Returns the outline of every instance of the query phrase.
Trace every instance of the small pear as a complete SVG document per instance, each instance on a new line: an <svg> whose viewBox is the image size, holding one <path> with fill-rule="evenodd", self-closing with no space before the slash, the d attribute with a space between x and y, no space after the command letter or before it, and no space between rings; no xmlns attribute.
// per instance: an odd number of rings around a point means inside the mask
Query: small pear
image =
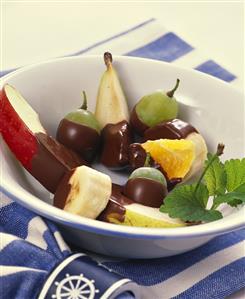
<svg viewBox="0 0 245 299"><path fill-rule="evenodd" d="M107 69L102 76L98 92L95 114L96 118L99 122L102 129L101 135L102 139L101 163L110 168L115 169L120 169L126 167L128 164L128 150L129 146L133 141L133 136L131 128L129 124L129 114L127 102L126 100L115 69L112 64L112 55L107 51L104 55L104 59Z"/></svg>
<svg viewBox="0 0 245 299"><path fill-rule="evenodd" d="M177 89L181 80L177 79L175 87L171 90L167 92L160 90L156 91L141 98L141 99L135 106L131 114L130 121L134 129L138 134L143 135L145 130L154 126L158 124L163 121L176 118L178 113L178 105L177 101L174 96L174 94Z"/></svg>
<svg viewBox="0 0 245 299"><path fill-rule="evenodd" d="M104 52L104 61L107 69L102 76L100 83L98 92L95 112L95 116L99 123L102 129L108 124L116 124L122 121L129 121L129 112L126 98L123 91L116 71L113 66L112 61L112 55L108 52Z"/></svg>

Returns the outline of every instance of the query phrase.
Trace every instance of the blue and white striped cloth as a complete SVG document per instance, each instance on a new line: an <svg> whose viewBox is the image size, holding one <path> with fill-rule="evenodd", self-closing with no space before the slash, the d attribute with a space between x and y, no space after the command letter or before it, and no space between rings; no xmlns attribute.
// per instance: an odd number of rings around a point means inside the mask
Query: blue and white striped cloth
<svg viewBox="0 0 245 299"><path fill-rule="evenodd" d="M244 255L245 241L245 229L217 237L205 245L190 252L177 256L152 260L139 260L107 261L102 263L122 275L146 287L152 295L144 295L145 299L186 298L219 299L224 298L245 287L245 259ZM0 203L0 247L1 251L0 263L3 267L0 273L0 293L3 299L11 298L33 298L37 295L41 285L57 261L68 255L70 251L53 224L43 220L33 213L26 210L2 195ZM94 44L71 55L100 54L106 51L110 51L115 54L145 57L174 63L181 66L193 68L217 77L225 81L233 83L238 79L233 73L217 63L210 57L203 57L198 50L173 32L167 31L153 18L116 35ZM26 255L25 251L21 251L21 239L25 239L32 248L32 255ZM20 214L26 215L26 221L21 221ZM12 70L0 72L2 76ZM7 292L10 287L15 295ZM33 297L28 297L24 294L32 294ZM8 280L11 275L15 280Z"/></svg>

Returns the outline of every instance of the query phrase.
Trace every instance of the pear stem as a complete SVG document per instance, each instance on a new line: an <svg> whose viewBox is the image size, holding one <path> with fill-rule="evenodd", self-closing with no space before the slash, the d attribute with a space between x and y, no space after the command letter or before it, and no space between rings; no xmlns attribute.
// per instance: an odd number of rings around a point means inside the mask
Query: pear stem
<svg viewBox="0 0 245 299"><path fill-rule="evenodd" d="M171 90L166 93L168 97L172 98L174 94L174 93L177 89L179 85L180 81L181 80L177 79L175 87Z"/></svg>
<svg viewBox="0 0 245 299"><path fill-rule="evenodd" d="M144 162L144 167L150 167L150 162L151 156L148 152L146 155L145 164Z"/></svg>
<svg viewBox="0 0 245 299"><path fill-rule="evenodd" d="M107 67L108 69L111 65L113 60L112 55L110 52L105 52L104 55L104 60L105 64Z"/></svg>
<svg viewBox="0 0 245 299"><path fill-rule="evenodd" d="M81 107L80 108L80 109L87 110L87 99L86 92L84 91L82 91L83 99L83 103Z"/></svg>

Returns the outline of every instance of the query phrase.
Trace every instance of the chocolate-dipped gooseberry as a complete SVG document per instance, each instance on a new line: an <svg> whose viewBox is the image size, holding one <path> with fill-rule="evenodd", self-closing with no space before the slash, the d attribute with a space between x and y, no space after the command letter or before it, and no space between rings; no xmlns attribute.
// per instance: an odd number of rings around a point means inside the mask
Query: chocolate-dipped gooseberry
<svg viewBox="0 0 245 299"><path fill-rule="evenodd" d="M162 204L164 199L167 194L167 183L165 178L163 174L158 170L154 168L148 167L142 167L133 171L123 189L123 193L129 198L140 204L152 207L159 208Z"/></svg>
<svg viewBox="0 0 245 299"><path fill-rule="evenodd" d="M171 119L176 118L178 113L178 104L174 96L174 92L175 92L179 85L180 80L178 78L176 84L172 90L167 92L160 90L156 91L141 98L141 100L137 103L133 109L131 114L130 119L131 124L136 132L141 135L143 134L145 130L156 125L161 122Z"/></svg>
<svg viewBox="0 0 245 299"><path fill-rule="evenodd" d="M95 117L91 112L87 110L87 101L86 94L83 90L83 102L82 107L78 109L67 114L61 121L58 127L57 132L57 140L64 145L80 154L83 158L89 162L93 160L99 145L100 141L100 127L98 122Z"/></svg>

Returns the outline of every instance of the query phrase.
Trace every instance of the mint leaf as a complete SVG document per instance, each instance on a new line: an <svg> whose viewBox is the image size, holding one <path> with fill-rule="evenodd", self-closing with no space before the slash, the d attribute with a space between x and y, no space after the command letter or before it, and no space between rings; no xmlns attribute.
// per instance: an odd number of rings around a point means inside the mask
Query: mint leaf
<svg viewBox="0 0 245 299"><path fill-rule="evenodd" d="M241 159L243 160L236 159L232 159L228 161L226 161L224 165L226 173L227 178L227 182L226 187L229 192L233 191L245 182L245 158ZM242 203L242 200L236 199L232 200L234 201L230 200L227 203L231 206L236 206Z"/></svg>
<svg viewBox="0 0 245 299"><path fill-rule="evenodd" d="M234 190L245 182L245 158L241 159L243 160L236 159L232 159L225 162L224 167L226 172L227 180L226 187L229 192Z"/></svg>
<svg viewBox="0 0 245 299"><path fill-rule="evenodd" d="M204 175L204 179L206 183L209 193L210 197L212 195L221 195L225 193L226 189L226 174L223 163L222 163L217 155L208 154L205 164L207 166L212 159L214 159Z"/></svg>
<svg viewBox="0 0 245 299"><path fill-rule="evenodd" d="M225 203L227 203L233 206L235 206L243 202L245 202L245 183L233 190L233 191L217 197L214 199L214 203L213 207L217 208L220 204Z"/></svg>
<svg viewBox="0 0 245 299"><path fill-rule="evenodd" d="M164 204L160 208L160 212L168 213L170 217L175 218L179 218L184 221L190 221L194 222L201 221L208 222L216 220L222 218L222 214L218 211L205 209L208 198L208 189L204 184L200 184L197 190L195 192L196 184L191 185L179 186L170 193L164 200Z"/></svg>

